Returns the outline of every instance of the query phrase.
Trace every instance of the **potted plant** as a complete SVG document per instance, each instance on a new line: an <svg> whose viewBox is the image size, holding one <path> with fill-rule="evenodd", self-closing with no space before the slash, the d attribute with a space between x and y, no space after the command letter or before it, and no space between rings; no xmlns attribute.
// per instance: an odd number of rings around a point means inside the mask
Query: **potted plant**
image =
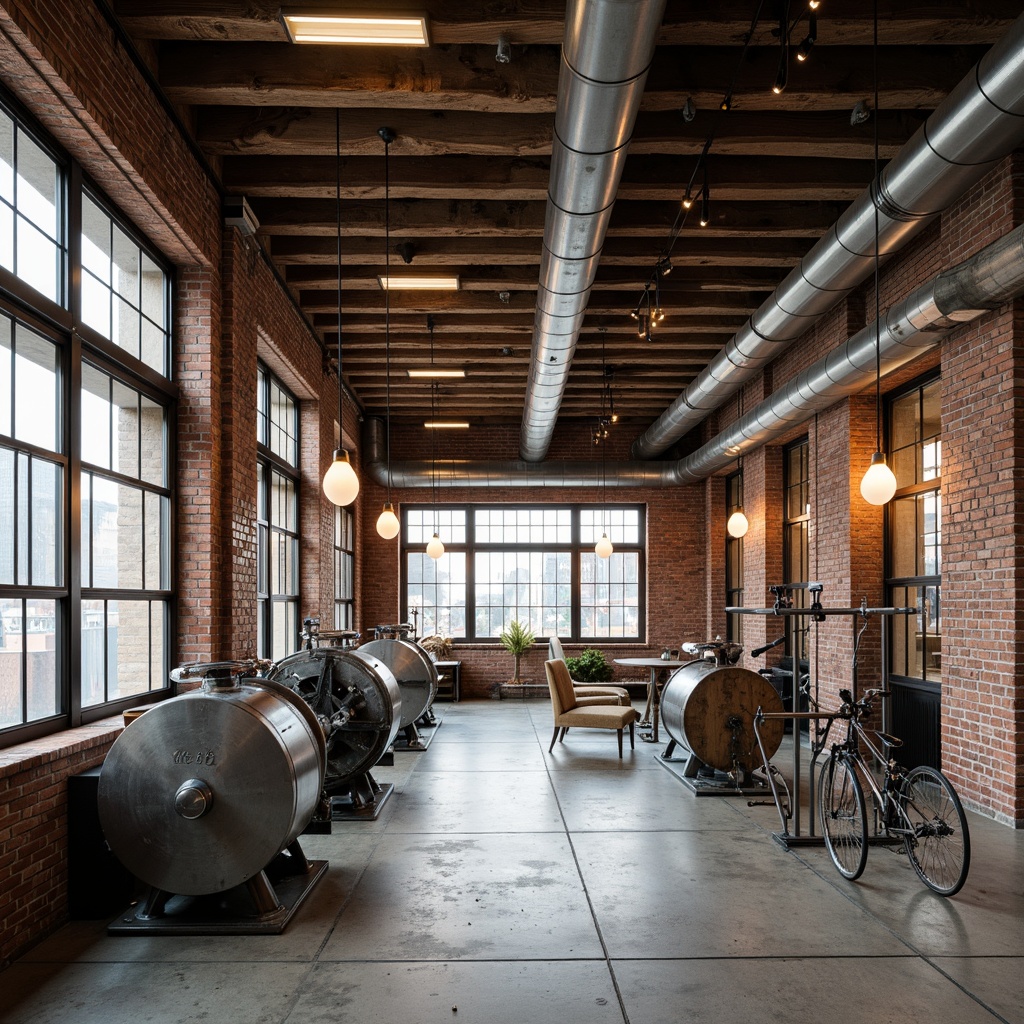
<svg viewBox="0 0 1024 1024"><path fill-rule="evenodd" d="M566 663L571 677L575 682L588 683L604 683L613 679L613 669L600 650L593 648L586 648L579 656L567 658Z"/></svg>
<svg viewBox="0 0 1024 1024"><path fill-rule="evenodd" d="M515 657L515 672L514 677L510 682L514 684L521 684L520 671L521 657L531 646L534 642L535 637L532 629L514 619L500 635L499 640L502 646Z"/></svg>

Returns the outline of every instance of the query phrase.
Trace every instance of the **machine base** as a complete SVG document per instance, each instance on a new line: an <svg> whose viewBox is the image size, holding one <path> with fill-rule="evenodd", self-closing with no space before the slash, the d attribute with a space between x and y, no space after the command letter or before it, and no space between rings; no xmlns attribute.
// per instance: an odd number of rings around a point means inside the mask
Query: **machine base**
<svg viewBox="0 0 1024 1024"><path fill-rule="evenodd" d="M289 875L278 880L271 886L262 871L263 883L256 879L225 892L199 896L183 896L151 890L147 897L131 907L108 926L108 935L214 935L281 934L294 914L327 870L328 862L324 860L308 861L308 870L300 874ZM250 893L250 885L262 886L264 882L266 886L264 894L275 905L260 913L257 908L260 901Z"/></svg>
<svg viewBox="0 0 1024 1024"><path fill-rule="evenodd" d="M400 730L392 745L394 752L422 752L428 748L437 734L437 730L442 723L438 720L435 725L424 731L418 728L419 722Z"/></svg>
<svg viewBox="0 0 1024 1024"><path fill-rule="evenodd" d="M372 821L378 818L386 802L394 791L394 786L391 782L383 785L377 783L370 777L373 788L372 798L364 801L356 800L350 795L332 796L331 801L332 812L331 817L332 821Z"/></svg>
<svg viewBox="0 0 1024 1024"><path fill-rule="evenodd" d="M702 763L687 751L687 757L667 757L663 754L655 755L655 759L686 786L696 796L726 796L739 797L762 796L770 791L769 785L752 782L737 786L728 774L716 771L713 777L699 775L697 769Z"/></svg>

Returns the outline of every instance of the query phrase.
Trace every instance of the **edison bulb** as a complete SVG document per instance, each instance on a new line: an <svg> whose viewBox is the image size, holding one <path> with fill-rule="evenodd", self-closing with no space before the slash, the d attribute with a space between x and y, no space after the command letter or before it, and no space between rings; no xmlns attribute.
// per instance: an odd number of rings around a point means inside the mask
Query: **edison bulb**
<svg viewBox="0 0 1024 1024"><path fill-rule="evenodd" d="M323 479L323 489L325 494L335 505L346 506L352 503L358 494L360 485L354 470L349 460L348 452L344 449L339 449L334 452L333 462L326 472Z"/></svg>
<svg viewBox="0 0 1024 1024"><path fill-rule="evenodd" d="M384 539L388 540L393 539L398 536L401 528L400 522L394 510L394 505L390 502L386 502L376 522L376 529L379 535Z"/></svg>
<svg viewBox="0 0 1024 1024"><path fill-rule="evenodd" d="M742 509L737 509L729 518L727 522L727 532L730 537L737 539L744 537L747 532L749 527L749 523Z"/></svg>
<svg viewBox="0 0 1024 1024"><path fill-rule="evenodd" d="M860 487L862 496L868 503L878 506L884 505L892 499L897 488L897 480L891 469L886 464L884 454L877 452L872 455L871 464L862 479Z"/></svg>

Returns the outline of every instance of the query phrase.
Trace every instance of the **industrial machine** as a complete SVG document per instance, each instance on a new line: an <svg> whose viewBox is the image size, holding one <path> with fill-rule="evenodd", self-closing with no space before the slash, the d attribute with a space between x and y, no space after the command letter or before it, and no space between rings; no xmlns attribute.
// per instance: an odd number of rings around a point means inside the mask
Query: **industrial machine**
<svg viewBox="0 0 1024 1024"><path fill-rule="evenodd" d="M153 706L134 720L115 741L102 767L97 794L98 810L106 841L122 863L150 889L144 900L110 927L111 933L224 932L280 932L326 869L326 861L307 861L297 841L322 799L327 752L324 729L308 703L290 688L257 675L267 664L252 660L186 665L173 671L175 681L202 679L201 688Z"/></svg>
<svg viewBox="0 0 1024 1024"><path fill-rule="evenodd" d="M758 709L782 712L782 701L776 689L762 675L735 665L742 650L739 645L718 640L683 645L684 652L697 655L696 659L677 669L668 680L661 695L661 718L671 741L662 756L662 760L670 760L677 745L689 751L682 777L697 791L743 793L752 785L751 772L763 764L754 729L754 717ZM783 722L776 719L770 729L762 726L762 740L773 754L778 748L783 737ZM698 778L714 783L716 773L727 775L717 786L698 787Z"/></svg>
<svg viewBox="0 0 1024 1024"><path fill-rule="evenodd" d="M330 803L332 817L376 818L393 789L392 785L382 786L373 778L370 769L379 762L397 735L404 712L404 696L392 670L366 646L354 649L319 645L282 659L269 670L268 677L301 697L319 721L326 737L326 764L324 791Z"/></svg>
<svg viewBox="0 0 1024 1024"><path fill-rule="evenodd" d="M358 650L372 655L387 665L397 680L402 702L399 728L404 736L395 743L395 750L425 750L430 740L416 728L437 725L431 709L438 690L438 672L427 651L416 642L406 639L380 637L362 645ZM382 627L389 630L396 627Z"/></svg>

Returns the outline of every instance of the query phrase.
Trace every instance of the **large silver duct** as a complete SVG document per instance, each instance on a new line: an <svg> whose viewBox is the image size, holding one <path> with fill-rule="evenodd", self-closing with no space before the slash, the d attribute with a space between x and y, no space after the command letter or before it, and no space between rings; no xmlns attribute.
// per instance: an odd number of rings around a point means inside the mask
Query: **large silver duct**
<svg viewBox="0 0 1024 1024"><path fill-rule="evenodd" d="M600 459L588 460L548 460L542 463L531 463L521 460L402 460L390 462L390 476L393 487L423 488L435 484L442 490L454 487L601 487L604 482L609 487L660 487L677 485L680 481L672 476L676 462L644 461L609 461L603 468ZM364 423L360 456L361 468L378 484L386 487L388 476L385 422L379 419L369 419Z"/></svg>
<svg viewBox="0 0 1024 1024"><path fill-rule="evenodd" d="M541 461L548 451L577 341L598 264L663 13L666 0L568 0L558 90L547 207L532 346L532 357L521 430L520 455L527 461Z"/></svg>
<svg viewBox="0 0 1024 1024"><path fill-rule="evenodd" d="M882 375L897 369L937 346L952 329L1024 293L1024 224L960 264L925 283L886 313L879 346ZM676 479L682 483L701 480L732 463L739 456L774 439L834 404L839 399L862 391L876 379L874 322L803 372L697 451L675 464Z"/></svg>
<svg viewBox="0 0 1024 1024"><path fill-rule="evenodd" d="M879 250L883 258L898 251L999 161L1024 141L1024 19L1024 14L941 104L862 195L830 229L697 378L633 444L632 456L646 459L662 453L798 338L825 312L866 278L872 269L875 246L875 206L878 210Z"/></svg>
<svg viewBox="0 0 1024 1024"><path fill-rule="evenodd" d="M604 468L599 460L555 461L533 464L523 461L413 460L390 463L392 486L414 488L439 483L443 487L569 487L573 486L666 487L699 481L732 463L737 457L780 436L845 397L862 391L875 380L875 324L871 324L807 369L696 452L680 461L645 461L609 462ZM892 372L938 345L950 330L1024 293L1024 224L959 265L936 276L886 312L879 348L882 374ZM384 422L373 418L365 424L361 456L362 468L383 487L389 480Z"/></svg>

